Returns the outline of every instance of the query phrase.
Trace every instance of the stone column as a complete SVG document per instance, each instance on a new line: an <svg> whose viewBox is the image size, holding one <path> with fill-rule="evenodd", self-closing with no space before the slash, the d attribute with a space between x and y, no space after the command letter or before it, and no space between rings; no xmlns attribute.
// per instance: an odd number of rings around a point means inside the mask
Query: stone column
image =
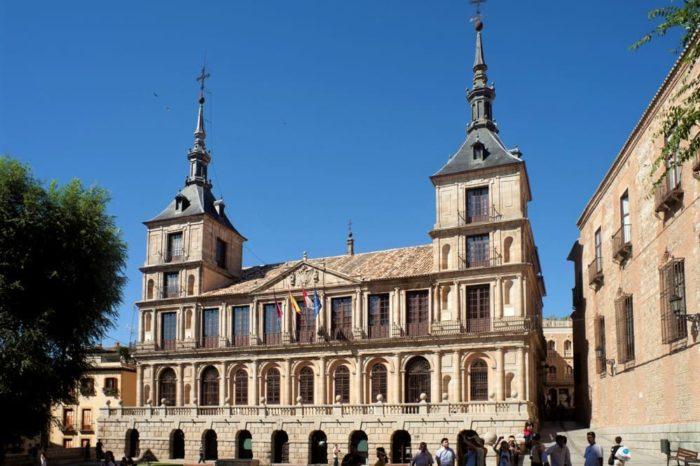
<svg viewBox="0 0 700 466"><path fill-rule="evenodd" d="M497 319L501 319L503 316L503 310L502 287L502 281L501 277L498 277L495 283L494 298L494 317Z"/></svg>
<svg viewBox="0 0 700 466"><path fill-rule="evenodd" d="M442 379L442 355L441 351L436 351L433 355L433 367L431 381L431 390L430 403L439 403L442 399Z"/></svg>
<svg viewBox="0 0 700 466"><path fill-rule="evenodd" d="M395 354L395 362L394 385L394 394L393 403L402 403L402 398L401 394L402 392L402 369L401 365L402 361L402 354Z"/></svg>
<svg viewBox="0 0 700 466"><path fill-rule="evenodd" d="M453 400L458 403L462 401L462 376L461 357L460 350L453 351L453 377L454 389Z"/></svg>
<svg viewBox="0 0 700 466"><path fill-rule="evenodd" d="M525 373L525 353L523 348L519 347L517 350L518 370L519 375L518 380L518 400L525 400L525 382L526 378Z"/></svg>
<svg viewBox="0 0 700 466"><path fill-rule="evenodd" d="M523 275L522 282L522 302L521 311L519 315L520 316L527 316L528 314L528 301L527 282L527 278Z"/></svg>
<svg viewBox="0 0 700 466"><path fill-rule="evenodd" d="M529 370L530 360L530 355L529 351L525 351L525 357L524 355L525 365L525 400L530 400L530 374Z"/></svg>
<svg viewBox="0 0 700 466"><path fill-rule="evenodd" d="M136 393L137 391L136 398L137 396L136 403L137 406L142 406L145 404L145 400L143 400L143 368L139 363L136 368L136 381L137 379L136 388Z"/></svg>
<svg viewBox="0 0 700 466"><path fill-rule="evenodd" d="M152 364L150 375L150 382L151 390L150 390L152 406L156 406L160 405L159 399L156 397L157 393L156 386L156 375L155 377L156 370L156 366Z"/></svg>
<svg viewBox="0 0 700 466"><path fill-rule="evenodd" d="M258 302L255 298L249 310L249 334L250 344L253 345L257 344L257 339L260 334L258 326Z"/></svg>
<svg viewBox="0 0 700 466"><path fill-rule="evenodd" d="M363 360L362 356L358 355L355 362L356 366L355 375L355 403L360 404L364 403L363 388L363 370L362 368Z"/></svg>
<svg viewBox="0 0 700 466"><path fill-rule="evenodd" d="M183 399L183 369L181 364L177 364L175 367L176 373L176 401L175 406L184 406Z"/></svg>
<svg viewBox="0 0 700 466"><path fill-rule="evenodd" d="M293 400L291 398L292 379L291 368L291 359L286 359L284 369L285 367L285 384L282 391L283 391L282 395L283 399L281 400L283 405L285 404L289 405L293 404Z"/></svg>
<svg viewBox="0 0 700 466"><path fill-rule="evenodd" d="M196 363L192 363L192 390L194 395L194 399L192 401L193 406L199 406L201 402L200 397L200 381L199 376L197 373L197 367Z"/></svg>
<svg viewBox="0 0 700 466"><path fill-rule="evenodd" d="M326 381L326 359L324 355L319 358L319 389L318 404L327 404Z"/></svg>
<svg viewBox="0 0 700 466"><path fill-rule="evenodd" d="M504 356L504 352L503 348L498 348L496 351L496 375L497 373L496 382L496 401L505 401L505 377Z"/></svg>
<svg viewBox="0 0 700 466"><path fill-rule="evenodd" d="M259 364L258 360L254 360L252 364L251 373L252 371L252 383L250 388L249 386L249 391L252 392L252 403L249 399L249 404L256 406L259 404L260 400L259 391L258 372Z"/></svg>

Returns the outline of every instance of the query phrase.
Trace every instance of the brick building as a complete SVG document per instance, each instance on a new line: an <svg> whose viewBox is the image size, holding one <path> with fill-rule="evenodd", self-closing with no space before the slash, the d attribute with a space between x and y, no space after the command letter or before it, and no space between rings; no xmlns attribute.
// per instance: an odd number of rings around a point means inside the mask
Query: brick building
<svg viewBox="0 0 700 466"><path fill-rule="evenodd" d="M479 22L477 29L473 84L467 95L472 116L463 145L431 179L436 191L436 217L430 244L355 255L353 237L349 235L344 256L310 258L254 267L242 267L242 245L245 240L228 219L223 202L214 199L206 169L211 158L205 144L202 93L194 145L188 154L190 169L185 186L162 213L146 223L148 256L143 267L143 298L138 304L140 318L136 408L109 407L99 422L106 448L135 457L150 449L158 458L196 458L202 444L207 458L257 458L263 463L328 463L333 443L345 453L352 444L364 455L382 445L395 463L405 463L422 440L435 446L443 435L463 449L465 436L477 434L487 439L520 431L526 419L537 420L542 358L545 351L540 322L544 284L527 210L531 196L527 172L519 151L505 149L491 114L496 89L488 84Z"/></svg>

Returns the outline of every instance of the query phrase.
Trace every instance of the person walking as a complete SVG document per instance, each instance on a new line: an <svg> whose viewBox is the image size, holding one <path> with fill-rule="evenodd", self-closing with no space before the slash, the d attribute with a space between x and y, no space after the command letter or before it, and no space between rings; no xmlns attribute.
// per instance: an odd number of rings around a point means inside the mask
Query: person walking
<svg viewBox="0 0 700 466"><path fill-rule="evenodd" d="M103 444L100 439L98 439L95 447L96 457L98 461L103 459Z"/></svg>
<svg viewBox="0 0 700 466"><path fill-rule="evenodd" d="M622 437L618 436L615 439L615 445L612 446L608 462L609 465L614 466L624 464L623 462L616 458L616 454L618 449L622 446Z"/></svg>
<svg viewBox="0 0 700 466"><path fill-rule="evenodd" d="M48 464L46 456L44 451L42 450L39 456L40 466L47 466Z"/></svg>
<svg viewBox="0 0 700 466"><path fill-rule="evenodd" d="M542 460L545 448L541 441L541 437L539 433L535 433L532 437L532 444L530 450L531 466L543 466L543 460Z"/></svg>
<svg viewBox="0 0 700 466"><path fill-rule="evenodd" d="M595 440L596 438L595 433L591 431L587 433L587 438L589 445L587 446L583 456L584 458L584 466L603 466L603 451L601 446L597 444Z"/></svg>
<svg viewBox="0 0 700 466"><path fill-rule="evenodd" d="M497 456L497 466L514 466L513 459L513 454L509 444L501 435L497 441L493 448Z"/></svg>
<svg viewBox="0 0 700 466"><path fill-rule="evenodd" d="M523 435L525 443L526 450L531 449L534 432L534 425L529 419L525 424L523 431Z"/></svg>
<svg viewBox="0 0 700 466"><path fill-rule="evenodd" d="M385 466L388 462L388 460L386 452L384 448L379 446L376 450L377 460L374 465L375 466Z"/></svg>
<svg viewBox="0 0 700 466"><path fill-rule="evenodd" d="M199 453L199 457L198 464L206 462L205 461L205 449L203 444L200 445Z"/></svg>
<svg viewBox="0 0 700 466"><path fill-rule="evenodd" d="M411 466L433 466L433 459L427 449L427 445L424 441L419 444L419 450L417 454L413 457L410 463Z"/></svg>
<svg viewBox="0 0 700 466"><path fill-rule="evenodd" d="M440 448L436 452L435 458L437 466L454 466L456 457L455 453L449 446L449 440L446 438L442 438Z"/></svg>
<svg viewBox="0 0 700 466"><path fill-rule="evenodd" d="M562 435L557 435L555 438L555 444L545 450L542 459L543 466L572 466L569 449L566 444L568 439Z"/></svg>
<svg viewBox="0 0 700 466"><path fill-rule="evenodd" d="M365 463L365 458L357 452L357 445L351 443L348 448L348 453L342 458L341 466L363 466Z"/></svg>
<svg viewBox="0 0 700 466"><path fill-rule="evenodd" d="M333 465L335 466L339 466L339 460L340 450L337 444L334 445L333 454Z"/></svg>

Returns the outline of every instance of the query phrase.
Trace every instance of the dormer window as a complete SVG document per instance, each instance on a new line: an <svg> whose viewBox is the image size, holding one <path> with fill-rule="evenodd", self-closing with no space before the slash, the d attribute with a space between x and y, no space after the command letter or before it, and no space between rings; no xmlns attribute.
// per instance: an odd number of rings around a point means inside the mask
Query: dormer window
<svg viewBox="0 0 700 466"><path fill-rule="evenodd" d="M189 202L187 198L183 195L182 194L178 194L175 198L176 205L175 207L176 211L181 212L185 210L186 210L189 205Z"/></svg>
<svg viewBox="0 0 700 466"><path fill-rule="evenodd" d="M485 159L486 155L486 152L485 147L482 143L477 141L477 142L473 144L473 159L476 160L481 160Z"/></svg>

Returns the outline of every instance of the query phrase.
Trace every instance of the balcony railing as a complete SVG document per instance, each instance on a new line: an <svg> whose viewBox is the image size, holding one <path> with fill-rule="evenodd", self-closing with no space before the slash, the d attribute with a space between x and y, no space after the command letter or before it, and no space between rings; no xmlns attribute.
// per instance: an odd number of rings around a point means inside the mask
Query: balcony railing
<svg viewBox="0 0 700 466"><path fill-rule="evenodd" d="M624 224L612 235L613 259L619 262L622 262L630 256L632 252L631 233L631 224Z"/></svg>
<svg viewBox="0 0 700 466"><path fill-rule="evenodd" d="M81 430L80 428L81 433L89 433L94 432L94 429L92 425L91 424L88 424L81 426Z"/></svg>
<svg viewBox="0 0 700 466"><path fill-rule="evenodd" d="M250 340L249 335L234 335L232 339L232 345L236 347L246 347L250 345Z"/></svg>
<svg viewBox="0 0 700 466"><path fill-rule="evenodd" d="M672 169L677 171L672 171L666 174L663 180L657 187L655 191L655 207L656 212L668 211L672 210L680 204L682 200L683 194L680 175L680 166Z"/></svg>
<svg viewBox="0 0 700 466"><path fill-rule="evenodd" d="M119 391L117 387L103 387L103 392L105 396L114 397L118 397L119 395Z"/></svg>
<svg viewBox="0 0 700 466"><path fill-rule="evenodd" d="M331 335L331 339L340 341L347 340L352 340L353 338L352 327L337 327L332 329Z"/></svg>
<svg viewBox="0 0 700 466"><path fill-rule="evenodd" d="M491 331L491 318L469 318L464 322L463 329L463 333L473 334L482 333L486 333Z"/></svg>
<svg viewBox="0 0 700 466"><path fill-rule="evenodd" d="M160 349L168 351L168 350L172 350L176 349L176 340L174 339L163 339L161 342Z"/></svg>
<svg viewBox="0 0 700 466"><path fill-rule="evenodd" d="M492 267L501 265L502 256L501 256L494 247L491 251L486 251L482 254L474 254L472 257L460 255L460 263L462 269L466 269L488 267Z"/></svg>
<svg viewBox="0 0 700 466"><path fill-rule="evenodd" d="M183 260L184 256L184 250L180 248L176 249L175 249L167 251L165 257L165 262L180 262Z"/></svg>
<svg viewBox="0 0 700 466"><path fill-rule="evenodd" d="M219 337L220 336L217 335L213 336L206 336L202 337L201 346L201 347L206 348L215 348L219 346Z"/></svg>
<svg viewBox="0 0 700 466"><path fill-rule="evenodd" d="M417 322L407 323L407 336L425 336L429 334L429 324L426 320L421 322Z"/></svg>
<svg viewBox="0 0 700 466"><path fill-rule="evenodd" d="M588 276L590 285L598 285L602 284L603 276L602 257L596 257L588 266Z"/></svg>
<svg viewBox="0 0 700 466"><path fill-rule="evenodd" d="M277 332L278 333L265 333L263 336L263 342L268 345L278 345L282 343L281 333Z"/></svg>
<svg viewBox="0 0 700 466"><path fill-rule="evenodd" d="M479 211L474 212L461 210L458 212L461 225L466 225L476 223L499 221L502 217L493 204L491 206Z"/></svg>
<svg viewBox="0 0 700 466"><path fill-rule="evenodd" d="M373 325L368 327L368 336L370 339L389 338L389 327L388 323L383 325Z"/></svg>
<svg viewBox="0 0 700 466"><path fill-rule="evenodd" d="M316 333L315 329L303 329L298 332L296 341L299 343L313 343L315 340Z"/></svg>
<svg viewBox="0 0 700 466"><path fill-rule="evenodd" d="M163 288L162 294L163 298L172 298L179 297L179 286L170 286Z"/></svg>

